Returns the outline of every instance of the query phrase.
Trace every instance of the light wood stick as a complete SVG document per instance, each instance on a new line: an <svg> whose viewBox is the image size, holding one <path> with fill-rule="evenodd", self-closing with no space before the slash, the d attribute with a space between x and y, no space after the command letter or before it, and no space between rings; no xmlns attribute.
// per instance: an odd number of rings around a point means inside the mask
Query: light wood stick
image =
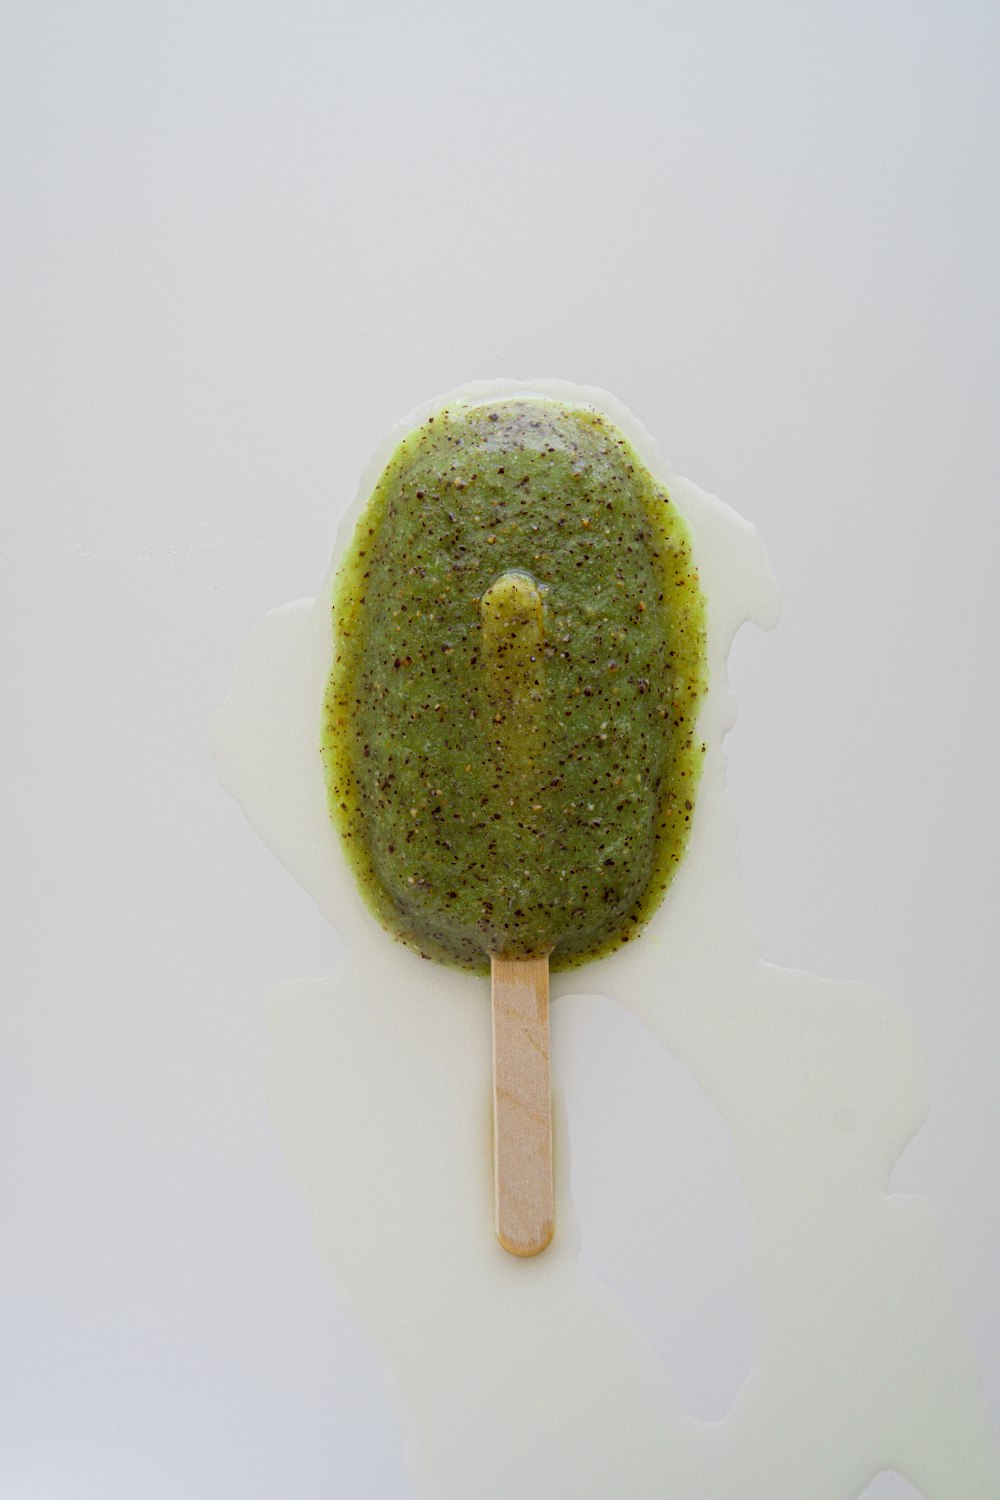
<svg viewBox="0 0 1000 1500"><path fill-rule="evenodd" d="M544 1250L552 1238L554 1226L549 1041L549 991L548 958L512 959L492 956L492 984L494 1111L495 1217L497 1238L506 1250L518 1256L533 1256Z"/></svg>

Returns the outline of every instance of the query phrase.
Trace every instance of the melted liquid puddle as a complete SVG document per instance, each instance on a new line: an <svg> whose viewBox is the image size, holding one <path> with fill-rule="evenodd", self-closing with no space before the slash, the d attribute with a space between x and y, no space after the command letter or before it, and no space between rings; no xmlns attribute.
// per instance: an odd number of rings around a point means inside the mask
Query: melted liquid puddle
<svg viewBox="0 0 1000 1500"><path fill-rule="evenodd" d="M895 1471L883 1471L867 1486L858 1500L927 1500L909 1482Z"/></svg>
<svg viewBox="0 0 1000 1500"><path fill-rule="evenodd" d="M574 1205L580 1218L581 1266L618 1293L672 1379L682 1408L693 1417L714 1422L725 1416L752 1367L757 1343L757 1316L753 1283L749 1209L728 1130L710 1101L679 1062L668 1054L633 1016L601 995L566 995L552 1011L553 1078L565 1101L568 1120L559 1143L569 1160Z"/></svg>
<svg viewBox="0 0 1000 1500"><path fill-rule="evenodd" d="M490 1126L490 1023L487 991L475 978L418 960L378 930L355 892L327 817L319 749L320 713L331 654L328 577L319 598L269 615L254 634L213 730L222 779L262 836L345 936L345 959L329 978L281 985L268 995L272 1110L288 1162L307 1197L335 1286L367 1328L390 1380L418 1493L441 1500L609 1500L854 1500L881 1469L905 1472L928 1500L998 1500L1000 1465L950 1285L939 1223L926 1201L886 1196L890 1170L925 1116L924 1062L912 1027L894 1002L868 986L819 980L762 963L739 886L735 822L725 794L722 740L733 719L725 666L734 632L745 619L774 623L776 594L755 532L724 506L671 473L648 434L606 394L537 381L537 394L593 403L622 429L687 517L709 606L710 689L699 727L709 746L690 846L673 888L639 942L586 968L586 987L629 1011L688 1073L724 1122L749 1206L759 1333L755 1365L723 1421L695 1422L667 1370L684 1368L680 1355L662 1362L624 1304L582 1262L566 1149L557 1155L557 1239L537 1261L514 1261L493 1240ZM583 971L553 978L555 1025L570 1026ZM371 464L338 549L393 446L423 411L392 432ZM600 1091L601 1049L584 1041L570 1090L589 1071ZM685 1142L651 1140L640 1165L650 1175ZM525 388L507 382L468 388L464 399L496 401ZM619 1231L642 1237L641 1217Z"/></svg>

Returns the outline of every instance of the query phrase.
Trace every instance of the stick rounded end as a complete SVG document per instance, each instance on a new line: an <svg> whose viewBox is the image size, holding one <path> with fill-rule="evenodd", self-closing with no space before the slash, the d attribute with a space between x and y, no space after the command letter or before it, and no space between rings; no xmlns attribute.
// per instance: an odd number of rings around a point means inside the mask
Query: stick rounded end
<svg viewBox="0 0 1000 1500"><path fill-rule="evenodd" d="M507 1228L498 1222L496 1228L497 1238L503 1249L513 1255L523 1258L529 1258L537 1255L544 1251L552 1241L554 1233L554 1221L550 1219L529 1229L519 1229Z"/></svg>

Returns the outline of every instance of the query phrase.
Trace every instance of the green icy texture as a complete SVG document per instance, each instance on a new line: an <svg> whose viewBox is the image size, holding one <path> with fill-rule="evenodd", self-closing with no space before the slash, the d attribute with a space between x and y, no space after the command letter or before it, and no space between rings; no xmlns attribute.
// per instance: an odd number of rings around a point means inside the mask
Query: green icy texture
<svg viewBox="0 0 1000 1500"><path fill-rule="evenodd" d="M704 607L685 522L619 431L599 413L535 398L441 411L410 433L396 449L359 521L334 585L335 657L325 704L323 747L330 810L367 903L386 928L427 957L483 973L491 955L536 956L550 951L553 968L570 967L606 953L633 937L661 899L684 852L704 747L696 738L696 714L705 684ZM542 593L542 644L529 695L516 686L517 716L505 711L503 663L484 632L482 596L507 571L530 574Z"/></svg>

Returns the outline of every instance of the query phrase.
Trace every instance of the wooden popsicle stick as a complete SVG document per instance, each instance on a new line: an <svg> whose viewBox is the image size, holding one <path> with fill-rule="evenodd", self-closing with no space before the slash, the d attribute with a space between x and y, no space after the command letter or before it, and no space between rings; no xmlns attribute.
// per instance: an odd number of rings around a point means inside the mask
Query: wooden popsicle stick
<svg viewBox="0 0 1000 1500"><path fill-rule="evenodd" d="M551 1242L554 1227L549 1042L549 991L548 956L524 960L492 956L495 1212L496 1234L503 1248L518 1256L535 1256Z"/></svg>

